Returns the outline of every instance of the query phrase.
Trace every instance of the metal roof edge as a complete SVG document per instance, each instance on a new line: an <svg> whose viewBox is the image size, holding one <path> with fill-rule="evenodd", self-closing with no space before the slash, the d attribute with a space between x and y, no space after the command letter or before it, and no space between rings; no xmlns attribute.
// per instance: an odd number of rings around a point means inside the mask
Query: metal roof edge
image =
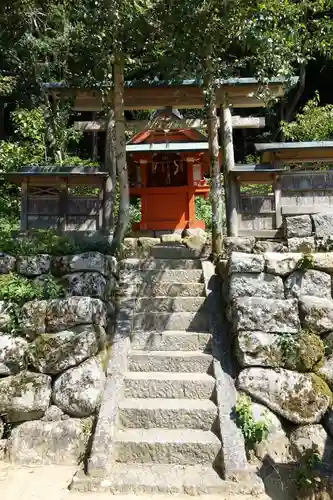
<svg viewBox="0 0 333 500"><path fill-rule="evenodd" d="M154 80L142 80L125 81L125 88L143 88L183 86L200 87L203 85L203 80L199 79L190 79ZM255 78L249 77L245 77L222 79L218 79L214 82L219 86L228 85L252 85L259 84L264 86L278 84L290 84L295 85L299 80L299 76L293 76L289 78L279 77L272 78L262 82ZM53 90L51 89L71 88L99 90L99 87L81 87L71 86L65 82L47 82L43 84L41 88ZM101 84L100 87L105 87L107 84Z"/></svg>
<svg viewBox="0 0 333 500"><path fill-rule="evenodd" d="M333 141L310 141L308 142L291 142L271 143L255 144L255 149L259 152L277 151L279 150L298 149L333 148Z"/></svg>

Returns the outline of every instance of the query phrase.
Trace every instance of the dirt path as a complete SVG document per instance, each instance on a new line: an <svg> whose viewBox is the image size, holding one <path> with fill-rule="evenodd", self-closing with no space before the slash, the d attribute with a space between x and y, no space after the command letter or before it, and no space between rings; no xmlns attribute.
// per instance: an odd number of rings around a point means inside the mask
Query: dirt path
<svg viewBox="0 0 333 500"><path fill-rule="evenodd" d="M19 468L0 463L0 497L13 500L110 500L111 494L93 493L77 493L68 491L67 487L71 480L76 468L65 467ZM258 500L270 500L265 496L260 497L237 496L233 496L229 498L222 498L220 494L219 496L208 496L194 497L198 500L252 500L255 498ZM152 495L140 496L131 495L126 496L116 495L115 500L152 500ZM173 496L157 495L158 500L170 500ZM188 500L190 497L177 496L176 500Z"/></svg>

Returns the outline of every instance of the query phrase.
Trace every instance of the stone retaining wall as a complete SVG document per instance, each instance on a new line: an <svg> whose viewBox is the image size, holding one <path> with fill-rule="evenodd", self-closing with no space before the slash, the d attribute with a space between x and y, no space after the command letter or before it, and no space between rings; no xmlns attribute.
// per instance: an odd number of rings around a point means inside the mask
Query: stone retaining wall
<svg viewBox="0 0 333 500"><path fill-rule="evenodd" d="M260 460L269 459L277 469L282 464L294 464L312 450L316 450L323 468L333 468L333 413L332 409L333 373L333 301L332 297L333 253L289 253L281 242L257 242L251 238L228 238L226 242L226 258L217 264L217 272L221 276L228 320L234 335L234 353L239 365L239 372L236 382L239 391L251 397L254 417L258 422L261 418L270 424L268 440L256 446L256 455ZM285 492L283 498L296 498L289 496Z"/></svg>
<svg viewBox="0 0 333 500"><path fill-rule="evenodd" d="M88 252L78 255L55 257L44 255L14 257L2 254L0 258L0 275L14 273L40 284L45 283L50 276L56 277L64 286L64 297L50 300L35 300L25 303L21 310L22 330L12 332L10 302L0 301L0 443L1 455L13 462L27 465L52 464L75 464L84 458L96 413L99 407L104 387L108 340L115 314L114 292L116 287L117 263L115 258L96 252Z"/></svg>

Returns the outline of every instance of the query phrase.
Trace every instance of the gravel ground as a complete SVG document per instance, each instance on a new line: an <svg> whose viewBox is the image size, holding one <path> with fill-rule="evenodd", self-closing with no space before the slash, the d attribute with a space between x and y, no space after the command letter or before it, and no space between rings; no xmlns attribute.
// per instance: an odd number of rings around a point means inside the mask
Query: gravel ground
<svg viewBox="0 0 333 500"><path fill-rule="evenodd" d="M95 493L77 493L68 491L67 487L77 469L70 467L58 467L22 468L11 466L0 462L0 499L5 498L9 500L101 500L110 499L111 494ZM237 496L224 497L220 496L207 496L195 497L195 500L252 500L255 498L258 500L269 500L269 497L264 495L259 497ZM125 496L117 495L115 500L144 500L151 499L153 496L129 495ZM175 497L171 496L157 495L158 500L169 500ZM192 497L186 496L176 496L177 500L188 500Z"/></svg>

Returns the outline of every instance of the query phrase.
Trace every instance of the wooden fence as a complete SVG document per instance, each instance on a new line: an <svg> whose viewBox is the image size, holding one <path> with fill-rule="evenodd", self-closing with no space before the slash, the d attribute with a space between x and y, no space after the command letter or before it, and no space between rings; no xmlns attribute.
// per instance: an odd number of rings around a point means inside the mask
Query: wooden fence
<svg viewBox="0 0 333 500"><path fill-rule="evenodd" d="M43 229L50 228L68 231L91 231L100 229L102 225L103 210L103 205L99 190L95 190L97 194L81 195L72 194L67 189L63 190L53 187L33 187L28 188L26 210L22 210L22 218L21 225L27 229Z"/></svg>
<svg viewBox="0 0 333 500"><path fill-rule="evenodd" d="M268 184L256 184L256 182L238 183L238 201L237 205L238 215L238 232L239 236L276 237L281 236L283 217L289 215L311 214L321 212L333 212L333 170L283 172Z"/></svg>

